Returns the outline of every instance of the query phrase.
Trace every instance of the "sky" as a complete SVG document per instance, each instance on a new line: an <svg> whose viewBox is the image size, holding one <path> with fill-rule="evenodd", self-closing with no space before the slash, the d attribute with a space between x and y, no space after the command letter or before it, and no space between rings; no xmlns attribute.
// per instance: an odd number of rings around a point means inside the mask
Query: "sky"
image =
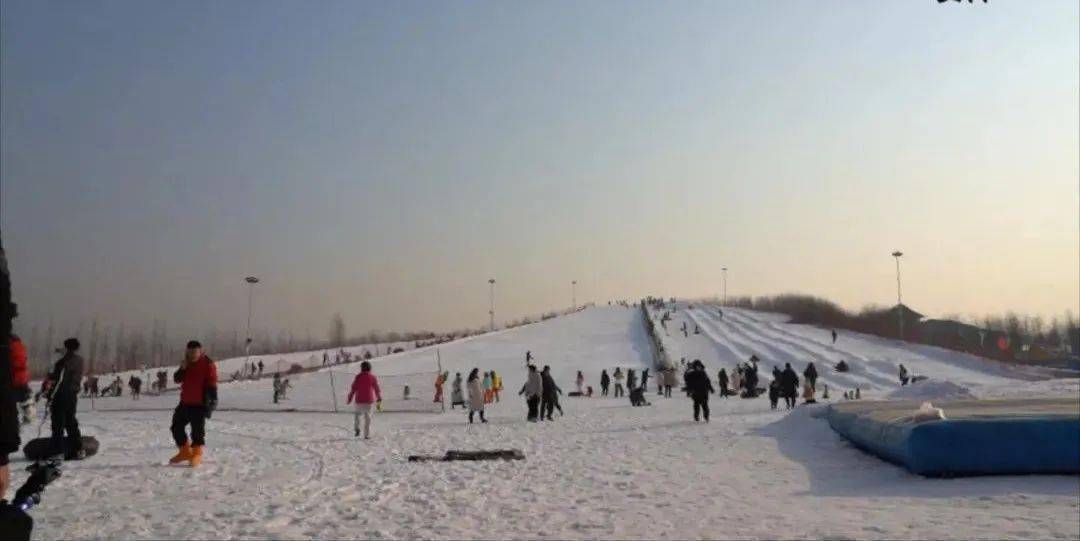
<svg viewBox="0 0 1080 541"><path fill-rule="evenodd" d="M801 292L823 296L850 308L896 302L895 250L902 250L903 302L928 315L1018 312L1048 316L1080 311L1080 6L1075 0L961 2L922 0L883 2L607 2L100 1L72 2L4 0L0 5L0 222L23 330L53 320L59 328L93 320L139 327L159 318L181 332L245 328L248 290L243 277L255 274L254 327L326 336L332 314L340 311L351 335L371 330L454 329L483 325L488 319L488 278L496 278L496 314L499 321L571 306L574 279L577 303L656 296L721 296L726 266L728 296Z"/></svg>

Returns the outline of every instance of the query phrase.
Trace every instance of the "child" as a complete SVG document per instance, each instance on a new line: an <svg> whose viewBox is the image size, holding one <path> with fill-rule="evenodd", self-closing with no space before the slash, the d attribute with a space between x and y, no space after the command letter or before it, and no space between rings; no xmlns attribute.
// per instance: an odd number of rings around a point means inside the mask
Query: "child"
<svg viewBox="0 0 1080 541"><path fill-rule="evenodd" d="M780 395L780 384L778 379L775 379L770 383L768 393L771 407L772 411L777 409L778 402Z"/></svg>

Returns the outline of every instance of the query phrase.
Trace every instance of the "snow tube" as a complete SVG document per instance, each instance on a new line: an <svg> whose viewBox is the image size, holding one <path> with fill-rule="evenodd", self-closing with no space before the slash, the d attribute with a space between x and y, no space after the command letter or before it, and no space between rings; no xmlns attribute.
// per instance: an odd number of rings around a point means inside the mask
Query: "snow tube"
<svg viewBox="0 0 1080 541"><path fill-rule="evenodd" d="M886 460L903 466L913 473L935 477L1014 474L1080 474L1080 405L1074 399L998 400L967 400L933 403L944 410L946 420L915 422L912 416L921 403L912 401L853 401L831 405L826 414L830 426L857 447Z"/></svg>

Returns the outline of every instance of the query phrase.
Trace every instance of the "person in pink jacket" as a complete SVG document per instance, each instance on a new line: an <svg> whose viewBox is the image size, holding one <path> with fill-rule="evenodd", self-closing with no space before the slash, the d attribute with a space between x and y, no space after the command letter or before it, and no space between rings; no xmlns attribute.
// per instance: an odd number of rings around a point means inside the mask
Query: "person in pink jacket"
<svg viewBox="0 0 1080 541"><path fill-rule="evenodd" d="M354 433L355 437L360 437L360 421L362 415L364 419L363 434L365 439L369 439L369 430L374 407L376 403L381 402L381 393L377 379L371 371L371 363L365 360L361 365L361 372L355 377L347 398L347 404L353 402L354 398L356 402L354 416Z"/></svg>

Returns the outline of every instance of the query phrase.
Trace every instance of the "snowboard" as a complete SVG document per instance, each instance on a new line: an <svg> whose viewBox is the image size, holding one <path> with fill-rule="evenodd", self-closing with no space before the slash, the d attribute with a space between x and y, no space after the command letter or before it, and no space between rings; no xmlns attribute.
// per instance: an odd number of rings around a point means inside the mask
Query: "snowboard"
<svg viewBox="0 0 1080 541"><path fill-rule="evenodd" d="M51 451L51 438L37 438L29 441L23 448L24 456L29 460L34 461L49 458ZM99 442L94 436L82 436L82 446L86 459L98 453L99 447ZM66 437L64 440L65 450L65 460L75 460L74 456L71 452L69 441Z"/></svg>

